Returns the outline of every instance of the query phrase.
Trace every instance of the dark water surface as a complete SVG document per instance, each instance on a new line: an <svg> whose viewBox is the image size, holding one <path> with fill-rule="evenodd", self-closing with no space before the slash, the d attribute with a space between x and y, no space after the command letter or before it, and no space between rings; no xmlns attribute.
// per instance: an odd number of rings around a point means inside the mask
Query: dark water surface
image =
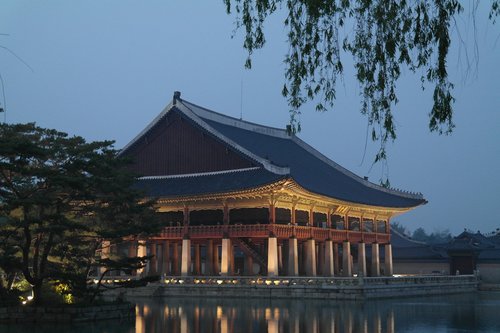
<svg viewBox="0 0 500 333"><path fill-rule="evenodd" d="M0 333L36 333L40 332L103 333L123 332L128 333L158 333L162 332L185 333L206 333L265 332L271 333L280 332L300 333L368 332L500 332L500 292L481 292L458 295L394 299L360 302L305 300L212 299L175 298L163 299L135 299L137 316L135 322L108 321L90 324L66 325L0 325Z"/></svg>

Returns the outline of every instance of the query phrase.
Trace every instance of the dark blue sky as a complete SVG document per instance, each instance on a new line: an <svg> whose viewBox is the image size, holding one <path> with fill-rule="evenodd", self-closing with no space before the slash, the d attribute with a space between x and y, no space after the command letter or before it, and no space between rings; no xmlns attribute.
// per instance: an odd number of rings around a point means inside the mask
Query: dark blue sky
<svg viewBox="0 0 500 333"><path fill-rule="evenodd" d="M222 113L250 121L283 128L289 120L288 108L280 93L284 82L282 61L286 50L286 32L279 15L267 23L267 46L253 56L253 69L249 71L243 68L246 55L242 48L242 33L236 33L233 39L234 18L226 15L222 2L109 0L105 1L38 1L2 0L0 4L0 34L0 45L11 49L32 67L32 71L4 49L0 49L0 70L5 88L7 116L8 123L34 121L43 126L81 135L90 140L115 139L117 149L122 147L145 127L170 102L174 90L181 90L183 98ZM422 192L430 203L395 219L411 230L421 226L428 231L448 229L457 234L464 228L488 232L500 227L499 213L495 210L500 204L500 24L493 26L487 20L487 0L478 8L476 37L467 13L457 22L464 43L458 43L454 34L454 47L449 59L450 76L456 85L455 122L457 126L452 136L439 136L428 132L428 115L432 101L432 86L422 92L418 77L406 70L399 84L399 103L395 109L398 139L389 146L389 178L393 187ZM344 81L339 83L335 110L317 114L311 104L303 108L301 138L338 163L361 176L369 176L371 181L378 182L382 174L381 166L370 167L378 145L369 141L365 154L367 120L360 113L359 87L352 76L351 60L344 58L346 70ZM472 67L467 70L466 57L474 58L474 40L479 50L478 61L471 60Z"/></svg>

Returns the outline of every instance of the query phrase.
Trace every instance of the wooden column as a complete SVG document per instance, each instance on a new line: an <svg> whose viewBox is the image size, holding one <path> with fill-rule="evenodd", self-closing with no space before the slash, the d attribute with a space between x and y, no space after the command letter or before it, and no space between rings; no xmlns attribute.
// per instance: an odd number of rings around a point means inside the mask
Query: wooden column
<svg viewBox="0 0 500 333"><path fill-rule="evenodd" d="M269 224L275 224L275 206L273 202L269 204Z"/></svg>
<svg viewBox="0 0 500 333"><path fill-rule="evenodd" d="M344 241L343 244L343 276L347 277L351 277L352 275L352 264L351 255L350 242L348 241Z"/></svg>
<svg viewBox="0 0 500 333"><path fill-rule="evenodd" d="M326 225L328 229L331 229L331 215L332 211L330 208L327 213L327 218Z"/></svg>
<svg viewBox="0 0 500 333"><path fill-rule="evenodd" d="M297 203L295 199L293 203L292 202L291 211L291 223L292 225L296 225L296 203Z"/></svg>
<svg viewBox="0 0 500 333"><path fill-rule="evenodd" d="M293 237L288 240L288 275L291 276L297 276L299 275L298 244L297 238Z"/></svg>
<svg viewBox="0 0 500 333"><path fill-rule="evenodd" d="M310 208L309 213L308 226L314 226L314 206L313 204Z"/></svg>
<svg viewBox="0 0 500 333"><path fill-rule="evenodd" d="M229 225L230 223L230 219L229 208L226 202L224 202L223 209L223 224L225 225Z"/></svg>
<svg viewBox="0 0 500 333"><path fill-rule="evenodd" d="M345 230L349 230L349 219L348 214L345 214L344 217L344 228Z"/></svg>
<svg viewBox="0 0 500 333"><path fill-rule="evenodd" d="M366 269L366 252L365 243L361 242L359 243L358 244L358 276L363 276L363 277L367 276Z"/></svg>
<svg viewBox="0 0 500 333"><path fill-rule="evenodd" d="M163 249L162 247L163 253L163 258L162 273L167 276L171 274L170 263L170 243L168 240L163 242Z"/></svg>
<svg viewBox="0 0 500 333"><path fill-rule="evenodd" d="M378 243L373 243L372 245L371 270L371 276L376 277L380 276L380 272L379 245Z"/></svg>

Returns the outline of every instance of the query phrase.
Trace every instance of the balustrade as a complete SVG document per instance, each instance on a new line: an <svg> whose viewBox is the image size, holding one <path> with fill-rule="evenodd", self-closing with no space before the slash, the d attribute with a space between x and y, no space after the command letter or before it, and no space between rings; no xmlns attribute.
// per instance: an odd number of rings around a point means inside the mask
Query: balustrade
<svg viewBox="0 0 500 333"><path fill-rule="evenodd" d="M222 238L225 233L231 238L239 237L267 238L271 232L277 237L283 239L289 238L293 235L299 239L306 239L313 238L319 241L323 241L330 239L337 243L348 240L352 243L358 243L362 241L368 244L373 243L385 244L390 242L390 234L344 230L331 229L315 227L291 225L267 224L256 224L252 225L246 224L236 224L234 225L206 225L190 226L187 228L189 235L192 239L207 238ZM161 233L152 239L182 239L184 234L185 228L181 226L165 227Z"/></svg>

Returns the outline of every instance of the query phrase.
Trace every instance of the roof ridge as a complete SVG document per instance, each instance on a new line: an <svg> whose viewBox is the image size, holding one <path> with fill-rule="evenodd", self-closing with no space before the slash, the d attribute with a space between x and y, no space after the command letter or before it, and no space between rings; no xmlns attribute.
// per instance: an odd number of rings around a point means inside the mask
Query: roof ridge
<svg viewBox="0 0 500 333"><path fill-rule="evenodd" d="M205 172L185 174L168 175L146 176L140 177L137 179L142 180L165 179L185 178L192 177L209 176L213 175L217 175L233 173L250 171L262 169L263 168L257 167L249 167L251 168L234 169L217 171Z"/></svg>
<svg viewBox="0 0 500 333"><path fill-rule="evenodd" d="M187 104L196 108L200 110L194 110L190 108L193 113L202 118L210 120L227 125L234 126L243 129L259 133L278 137L286 139L291 139L294 135L289 135L285 129L274 127L264 125L240 119L217 112L198 105L185 100L181 100L182 104ZM196 111L201 111L206 114L202 115Z"/></svg>

